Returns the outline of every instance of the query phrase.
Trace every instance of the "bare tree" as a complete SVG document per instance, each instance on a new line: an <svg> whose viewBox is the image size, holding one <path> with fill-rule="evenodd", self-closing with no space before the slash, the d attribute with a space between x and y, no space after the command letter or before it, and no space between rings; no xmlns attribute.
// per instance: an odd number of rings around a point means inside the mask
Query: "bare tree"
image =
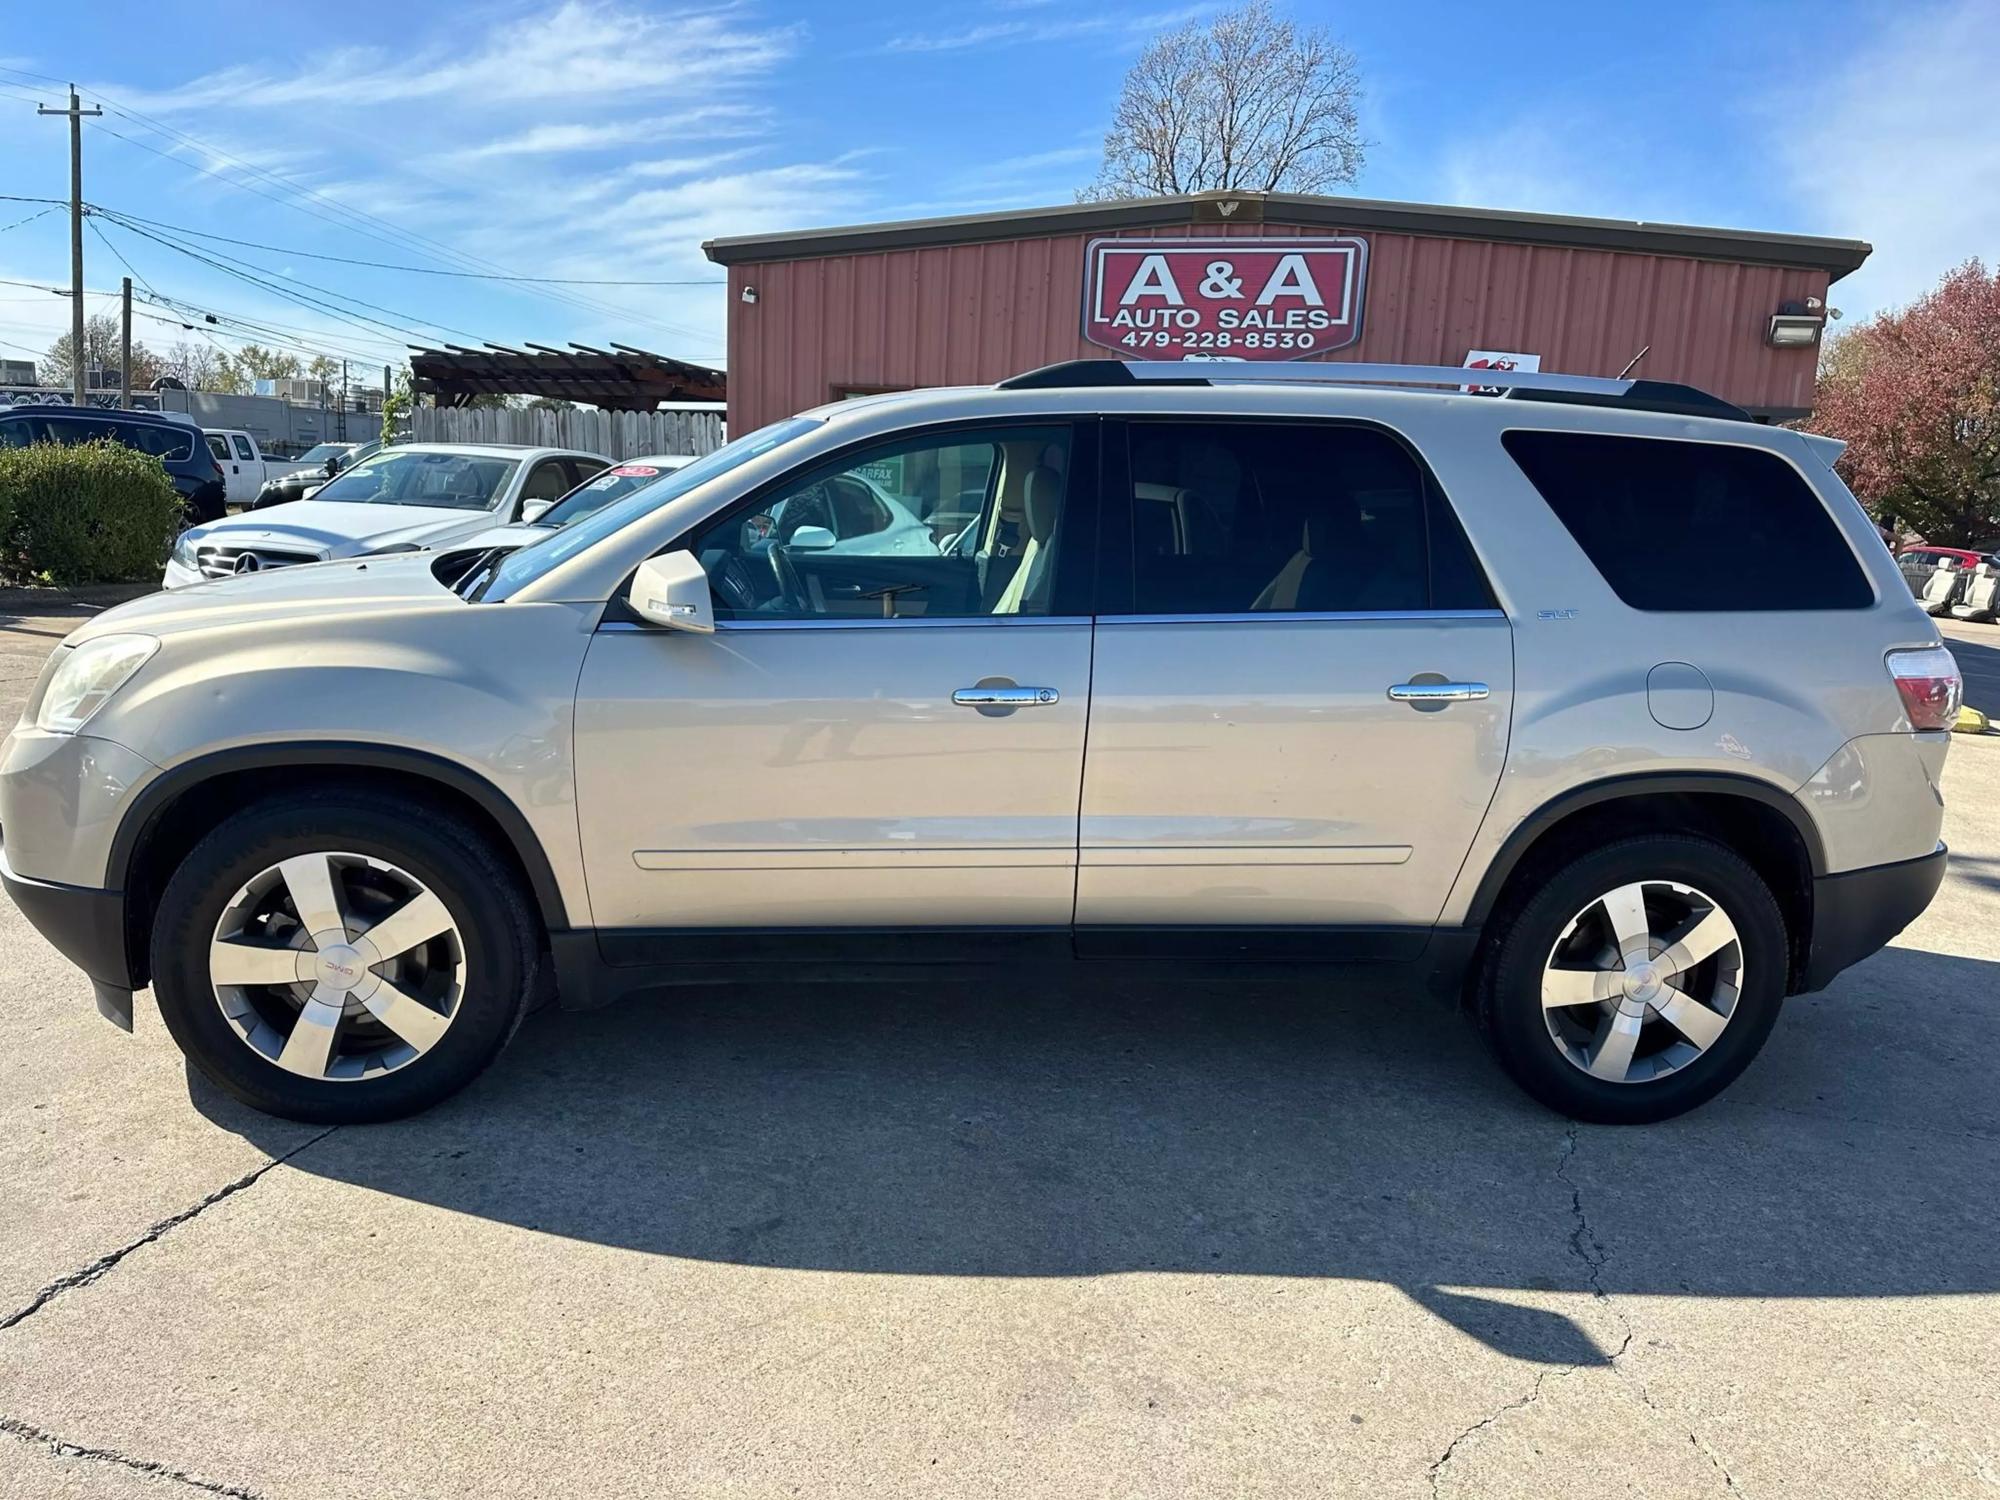
<svg viewBox="0 0 2000 1500"><path fill-rule="evenodd" d="M85 366L94 383L100 381L108 388L118 384L121 353L121 321L116 314L106 312L92 315L85 322ZM72 337L64 332L49 347L39 362L41 381L48 386L69 386L73 379ZM136 338L131 347L134 389L144 389L161 370L161 360Z"/></svg>
<svg viewBox="0 0 2000 1500"><path fill-rule="evenodd" d="M1096 179L1078 197L1093 200L1231 189L1314 192L1355 181L1366 153L1356 112L1361 92L1356 58L1324 28L1301 28L1274 12L1267 0L1254 0L1203 25L1194 22L1154 39L1127 75Z"/></svg>
<svg viewBox="0 0 2000 1500"><path fill-rule="evenodd" d="M185 389L238 394L244 387L244 382L227 353L211 344L178 341L166 351L163 373L180 380Z"/></svg>

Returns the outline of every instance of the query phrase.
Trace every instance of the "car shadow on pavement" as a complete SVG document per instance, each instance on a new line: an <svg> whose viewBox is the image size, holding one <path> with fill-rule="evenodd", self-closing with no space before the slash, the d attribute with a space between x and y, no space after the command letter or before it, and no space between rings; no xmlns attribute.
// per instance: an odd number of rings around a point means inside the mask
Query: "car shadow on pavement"
<svg viewBox="0 0 2000 1500"><path fill-rule="evenodd" d="M1021 1277L1168 1272L1366 1279L1392 1285L1481 1342L1522 1359L1567 1366L1601 1362L1613 1352L1565 1315L1529 1304L1542 1292L1739 1296L1869 1296L2000 1289L1993 1138L1963 1140L1963 1153L1927 1148L1919 1130L1965 1135L1972 1100L1993 1114L1983 1046L1943 1059L1907 1051L1914 1009L1949 1016L1965 996L2000 993L2000 964L1891 948L1843 982L1849 993L1793 1003L1765 1056L1728 1096L1684 1119L1638 1130L1576 1128L1516 1094L1460 1020L1424 997L1377 983L1149 981L1094 968L993 981L919 980L688 989L590 1014L538 1013L487 1078L434 1112L394 1125L338 1131L291 1160L292 1168L473 1216L646 1254L842 1272ZM254 1136L268 1124L191 1081L196 1103L225 1127ZM1930 1245L1927 1226L1944 1192L1957 1204L1952 1234Z"/></svg>
<svg viewBox="0 0 2000 1500"><path fill-rule="evenodd" d="M1955 634L1945 639L1945 644L1958 661L1964 681L1964 700L1967 706L1977 709L1994 718L2000 718L2000 647L1972 642Z"/></svg>

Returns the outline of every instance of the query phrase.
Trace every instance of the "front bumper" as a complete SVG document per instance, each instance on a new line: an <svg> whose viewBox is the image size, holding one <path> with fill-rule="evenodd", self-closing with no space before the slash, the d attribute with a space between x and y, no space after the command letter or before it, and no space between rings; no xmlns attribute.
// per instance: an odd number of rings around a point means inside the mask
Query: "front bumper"
<svg viewBox="0 0 2000 1500"><path fill-rule="evenodd" d="M125 893L29 879L14 872L0 849L0 884L33 926L61 953L92 979L99 1011L128 1030L132 1030L132 993L137 986L127 938Z"/></svg>
<svg viewBox="0 0 2000 1500"><path fill-rule="evenodd" d="M1812 940L1800 989L1807 993L1822 989L1843 970L1878 951L1896 936L1928 906L1943 880L1949 854L1941 842L1931 854L1914 859L1814 878Z"/></svg>

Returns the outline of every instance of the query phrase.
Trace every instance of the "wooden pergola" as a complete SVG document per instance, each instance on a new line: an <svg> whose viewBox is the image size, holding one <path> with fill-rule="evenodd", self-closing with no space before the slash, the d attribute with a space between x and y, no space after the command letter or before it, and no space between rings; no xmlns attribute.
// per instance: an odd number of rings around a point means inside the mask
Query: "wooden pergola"
<svg viewBox="0 0 2000 1500"><path fill-rule="evenodd" d="M520 350L491 345L475 349L446 344L442 349L415 349L410 359L415 393L430 396L438 406L462 406L483 394L551 397L618 411L651 411L663 402L725 402L726 372L615 343L607 350L572 344L565 350L530 343Z"/></svg>

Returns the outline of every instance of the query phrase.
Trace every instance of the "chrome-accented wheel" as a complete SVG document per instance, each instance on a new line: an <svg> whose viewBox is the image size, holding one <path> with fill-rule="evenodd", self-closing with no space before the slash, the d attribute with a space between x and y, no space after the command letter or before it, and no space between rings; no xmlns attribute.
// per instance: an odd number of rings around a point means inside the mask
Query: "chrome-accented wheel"
<svg viewBox="0 0 2000 1500"><path fill-rule="evenodd" d="M1593 1077L1614 1083L1641 1083L1663 1077L1695 1061L1715 1043L1730 1020L1743 989L1743 950L1735 924L1714 900L1691 886L1664 880L1626 883L1593 901L1570 920L1545 961L1540 996L1550 1038L1571 1064Z"/></svg>
<svg viewBox="0 0 2000 1500"><path fill-rule="evenodd" d="M453 1022L466 986L466 944L443 902L418 879L394 864L351 852L317 852L289 857L252 878L234 894L215 926L208 954L208 977L217 1003L243 1042L267 1060L302 1077L335 1081L361 1080L403 1067L436 1046Z"/></svg>

